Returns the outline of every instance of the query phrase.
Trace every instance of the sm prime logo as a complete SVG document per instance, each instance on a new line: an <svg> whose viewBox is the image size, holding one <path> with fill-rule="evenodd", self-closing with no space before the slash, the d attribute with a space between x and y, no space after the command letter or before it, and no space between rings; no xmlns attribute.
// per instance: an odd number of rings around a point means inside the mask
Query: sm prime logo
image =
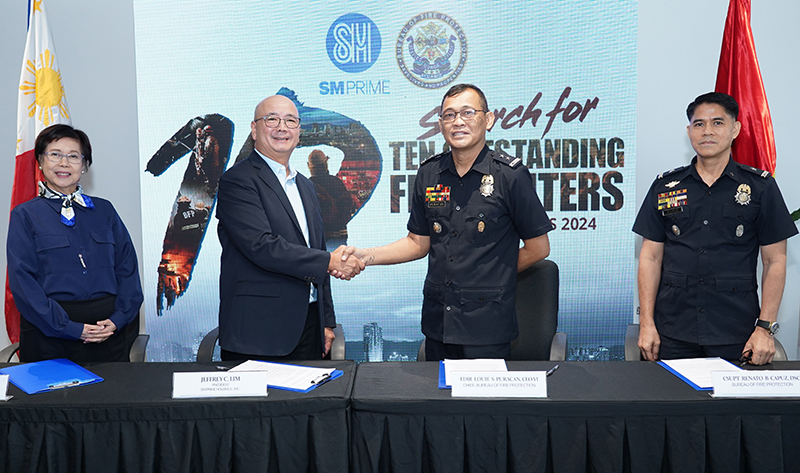
<svg viewBox="0 0 800 473"><path fill-rule="evenodd" d="M356 13L349 13L339 17L331 25L326 36L326 45L327 53L332 63L343 72L352 74L361 73L369 69L377 60L381 51L381 36L378 27L371 19L364 15ZM333 80L319 82L320 95L381 94L389 94L389 80L362 80Z"/></svg>

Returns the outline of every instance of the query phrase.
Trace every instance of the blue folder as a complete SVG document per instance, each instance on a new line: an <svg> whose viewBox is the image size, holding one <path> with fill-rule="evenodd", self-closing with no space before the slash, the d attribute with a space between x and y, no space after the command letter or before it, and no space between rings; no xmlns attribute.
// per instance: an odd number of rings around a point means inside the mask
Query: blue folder
<svg viewBox="0 0 800 473"><path fill-rule="evenodd" d="M440 361L439 366L438 389L451 389L451 386L446 384L446 374L444 361Z"/></svg>
<svg viewBox="0 0 800 473"><path fill-rule="evenodd" d="M34 394L83 385L101 382L103 379L73 362L66 359L55 359L37 362L21 364L0 369L0 374L8 374L10 382L28 394Z"/></svg>
<svg viewBox="0 0 800 473"><path fill-rule="evenodd" d="M668 365L661 361L656 362L667 370L672 373L694 389L700 391L713 391L713 387L707 386L699 386ZM741 369L741 368L732 363L730 364L736 369Z"/></svg>

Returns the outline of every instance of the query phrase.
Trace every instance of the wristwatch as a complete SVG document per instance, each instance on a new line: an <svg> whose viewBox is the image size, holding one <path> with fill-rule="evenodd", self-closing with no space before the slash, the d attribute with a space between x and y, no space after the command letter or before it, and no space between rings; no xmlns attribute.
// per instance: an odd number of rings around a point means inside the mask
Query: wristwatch
<svg viewBox="0 0 800 473"><path fill-rule="evenodd" d="M773 322L760 319L757 319L755 326L764 328L773 336L779 331L780 327L779 322Z"/></svg>

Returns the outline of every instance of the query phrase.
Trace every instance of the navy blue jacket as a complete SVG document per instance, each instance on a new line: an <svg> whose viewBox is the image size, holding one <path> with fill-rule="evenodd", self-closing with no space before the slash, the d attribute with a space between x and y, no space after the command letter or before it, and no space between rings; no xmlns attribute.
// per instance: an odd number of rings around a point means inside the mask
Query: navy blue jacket
<svg viewBox="0 0 800 473"><path fill-rule="evenodd" d="M143 300L136 255L129 233L110 202L97 197L91 197L96 208L88 209L75 204L75 226L66 226L60 221L61 200L37 197L18 206L11 212L7 243L7 254L9 285L20 314L47 336L75 340L79 340L84 325L70 320L65 311L55 301L80 301L116 294L115 312L108 317L116 326L118 332L125 328L137 315Z"/></svg>
<svg viewBox="0 0 800 473"><path fill-rule="evenodd" d="M219 220L218 234L222 248L220 279L219 331L221 348L238 353L268 356L281 356L291 353L300 339L308 312L310 284L316 284L321 328L336 326L330 290L330 278L327 272L330 256L326 250L323 225L314 184L301 174L296 175L297 185L306 213L310 241L307 245L291 204L273 171L254 150L250 156L225 172L220 180L216 213Z"/></svg>

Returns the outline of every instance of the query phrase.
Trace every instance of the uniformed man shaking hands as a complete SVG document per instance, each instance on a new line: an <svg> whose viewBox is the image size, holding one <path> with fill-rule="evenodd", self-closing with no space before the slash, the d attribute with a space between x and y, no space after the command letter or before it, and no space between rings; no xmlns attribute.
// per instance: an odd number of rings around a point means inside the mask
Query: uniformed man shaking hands
<svg viewBox="0 0 800 473"><path fill-rule="evenodd" d="M770 363L775 353L773 336L779 327L776 321L785 283L787 238L798 233L774 179L768 172L737 163L731 157L731 147L742 126L738 120L739 106L731 96L720 93L707 93L696 98L687 108L688 136L696 155L690 164L661 174L650 187L632 229L643 237L638 274L640 309L639 347L646 360L718 356L732 361L743 357L756 365ZM756 270L759 248L763 265L761 307L758 300Z"/></svg>
<svg viewBox="0 0 800 473"><path fill-rule="evenodd" d="M495 119L481 90L473 85L461 84L452 87L445 95L440 110L440 128L451 151L431 157L420 166L414 188L411 214L407 226L408 236L386 246L359 250L348 248L368 265L392 264L415 260L429 255L422 310L422 331L426 337L426 360L440 360L445 358L506 358L510 352L510 342L518 336L515 306L516 274L549 255L548 231L553 228L536 194L529 171L521 160L487 147L485 136Z"/></svg>

